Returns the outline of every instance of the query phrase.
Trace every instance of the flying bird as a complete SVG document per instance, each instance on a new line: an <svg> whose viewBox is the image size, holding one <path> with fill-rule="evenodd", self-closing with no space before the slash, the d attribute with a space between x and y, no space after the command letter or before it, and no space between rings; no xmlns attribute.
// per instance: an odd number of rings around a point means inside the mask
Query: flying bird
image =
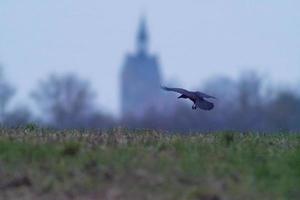
<svg viewBox="0 0 300 200"><path fill-rule="evenodd" d="M176 92L181 94L178 98L190 99L194 104L193 103L192 109L196 109L199 108L205 110L210 110L214 108L214 104L206 100L207 99L211 98L213 99L217 99L214 97L198 91L193 92L180 88L172 88L161 86L161 88L167 91L171 91Z"/></svg>

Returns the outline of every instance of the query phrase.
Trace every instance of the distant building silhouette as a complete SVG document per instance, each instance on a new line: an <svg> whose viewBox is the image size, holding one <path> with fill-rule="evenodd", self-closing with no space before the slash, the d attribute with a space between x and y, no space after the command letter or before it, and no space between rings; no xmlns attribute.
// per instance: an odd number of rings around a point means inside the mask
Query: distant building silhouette
<svg viewBox="0 0 300 200"><path fill-rule="evenodd" d="M151 109L159 109L160 105L161 93L160 89L161 79L160 69L158 60L156 56L149 54L149 35L147 31L146 23L145 19L142 19L139 28L137 35L136 42L137 49L135 53L127 55L122 69L121 80L121 107L123 116L129 116L138 117L142 116Z"/></svg>

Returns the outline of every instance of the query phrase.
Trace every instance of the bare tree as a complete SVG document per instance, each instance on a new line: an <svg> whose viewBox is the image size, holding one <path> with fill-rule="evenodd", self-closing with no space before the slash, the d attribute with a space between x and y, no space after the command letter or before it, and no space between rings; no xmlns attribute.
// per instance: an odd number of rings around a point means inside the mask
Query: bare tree
<svg viewBox="0 0 300 200"><path fill-rule="evenodd" d="M86 121L95 110L94 106L95 94L91 89L88 82L80 79L76 76L71 74L59 76L57 75L51 75L47 80L41 81L40 85L36 89L33 93L33 97L37 105L41 112L46 123L58 128L76 128L85 126Z"/></svg>
<svg viewBox="0 0 300 200"><path fill-rule="evenodd" d="M7 107L12 97L14 96L15 92L14 88L11 86L5 78L3 74L2 68L0 66L0 122L3 123L5 119L5 116L7 111Z"/></svg>
<svg viewBox="0 0 300 200"><path fill-rule="evenodd" d="M267 119L268 124L272 129L270 130L285 131L296 130L300 130L300 123L299 125L300 117L300 98L291 91L286 90L284 91L279 91L276 98L272 101L269 103L266 114L267 114L266 121Z"/></svg>
<svg viewBox="0 0 300 200"><path fill-rule="evenodd" d="M6 127L21 127L26 125L30 123L31 121L31 113L30 109L26 106L19 106L10 111L5 114L5 118L3 122L3 125Z"/></svg>

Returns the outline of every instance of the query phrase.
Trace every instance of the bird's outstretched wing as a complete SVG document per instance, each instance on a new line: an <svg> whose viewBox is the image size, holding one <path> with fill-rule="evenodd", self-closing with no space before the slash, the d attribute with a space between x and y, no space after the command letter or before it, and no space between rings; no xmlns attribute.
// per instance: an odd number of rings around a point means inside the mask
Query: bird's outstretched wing
<svg viewBox="0 0 300 200"><path fill-rule="evenodd" d="M198 99L198 101L197 99L195 103L196 105L196 106L204 110L210 110L214 108L214 104L210 102L203 99Z"/></svg>
<svg viewBox="0 0 300 200"><path fill-rule="evenodd" d="M161 86L161 88L167 91L173 91L184 95L188 97L191 96L191 92L188 91L184 89L180 88L172 88Z"/></svg>
<svg viewBox="0 0 300 200"><path fill-rule="evenodd" d="M198 91L194 93L196 94L196 95L201 98L211 98L216 99L216 97L209 95Z"/></svg>

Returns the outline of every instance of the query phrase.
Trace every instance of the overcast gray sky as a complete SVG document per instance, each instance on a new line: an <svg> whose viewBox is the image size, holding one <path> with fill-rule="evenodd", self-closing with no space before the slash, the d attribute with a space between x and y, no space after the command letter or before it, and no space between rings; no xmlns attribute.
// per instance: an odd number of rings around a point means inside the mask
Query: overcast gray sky
<svg viewBox="0 0 300 200"><path fill-rule="evenodd" d="M150 51L159 55L163 74L167 82L174 79L183 86L191 88L201 85L207 79L216 75L227 75L235 78L242 70L255 69L277 83L295 83L300 80L300 1L296 0L165 0L109 0L105 1L101 0L0 0L0 62L4 66L5 74L18 89L18 96L22 101L41 79L45 78L51 73L73 72L90 81L93 87L98 93L99 104L103 110L117 114L119 109L119 78L121 66L126 53L134 51L135 37L140 17L145 13L151 40Z"/></svg>

